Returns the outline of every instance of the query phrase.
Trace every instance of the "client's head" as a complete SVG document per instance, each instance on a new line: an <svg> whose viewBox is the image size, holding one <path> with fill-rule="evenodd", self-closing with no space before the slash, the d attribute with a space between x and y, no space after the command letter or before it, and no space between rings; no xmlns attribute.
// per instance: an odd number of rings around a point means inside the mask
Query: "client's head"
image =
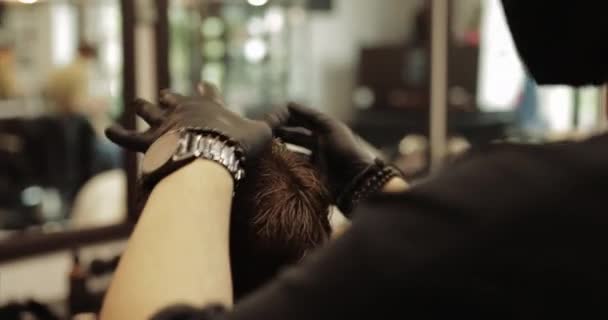
<svg viewBox="0 0 608 320"><path fill-rule="evenodd" d="M237 299L267 281L283 266L298 262L307 252L323 243L329 236L331 231L328 214L330 203L329 195L317 172L303 155L291 151L278 141L274 141L269 149L254 163L247 168L247 176L239 185L233 202L231 232L231 256L235 296Z"/></svg>
<svg viewBox="0 0 608 320"><path fill-rule="evenodd" d="M329 193L325 188L318 173L303 155L288 150L285 145L275 140L259 159L247 165L246 177L238 184L232 206L230 238L230 248L234 295L238 299L268 281L284 266L298 262L309 251L320 245L329 238L331 231L328 214L330 203ZM146 200L151 190L143 187L142 200Z"/></svg>

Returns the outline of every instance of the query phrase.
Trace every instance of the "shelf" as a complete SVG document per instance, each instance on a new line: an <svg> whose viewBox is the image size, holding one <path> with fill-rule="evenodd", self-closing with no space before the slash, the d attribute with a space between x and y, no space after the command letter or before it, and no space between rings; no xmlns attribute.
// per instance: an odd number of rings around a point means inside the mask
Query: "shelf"
<svg viewBox="0 0 608 320"><path fill-rule="evenodd" d="M376 146L397 143L407 134L417 134L428 135L429 127L429 115L427 111L417 110L374 109L359 112L351 123L353 130ZM515 117L513 112L448 112L448 130L450 134L462 135L473 142L480 143L497 139L505 136L506 130L514 121Z"/></svg>

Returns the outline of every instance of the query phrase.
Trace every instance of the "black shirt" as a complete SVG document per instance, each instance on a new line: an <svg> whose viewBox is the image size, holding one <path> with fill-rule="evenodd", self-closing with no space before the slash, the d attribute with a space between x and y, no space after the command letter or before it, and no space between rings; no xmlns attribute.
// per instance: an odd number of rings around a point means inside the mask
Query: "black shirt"
<svg viewBox="0 0 608 320"><path fill-rule="evenodd" d="M608 218L606 204L608 185L608 134L584 142L552 144L539 146L495 146L474 154L448 168L440 175L406 193L377 200L361 208L350 229L342 237L306 259L301 265L285 271L273 282L236 305L229 314L218 308L199 311L185 307L174 307L158 315L155 319L318 319L387 319L398 318L433 319L445 317L491 319L532 319L557 317L582 318L595 313L594 318L606 318L608 312L603 306L607 303L608 277Z"/></svg>

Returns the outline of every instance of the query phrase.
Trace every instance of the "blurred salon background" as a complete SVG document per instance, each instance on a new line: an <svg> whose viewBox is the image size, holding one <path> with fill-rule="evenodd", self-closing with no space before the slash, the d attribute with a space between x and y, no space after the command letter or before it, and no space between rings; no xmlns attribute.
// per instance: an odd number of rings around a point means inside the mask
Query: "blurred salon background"
<svg viewBox="0 0 608 320"><path fill-rule="evenodd" d="M159 89L168 88L192 95L201 79L212 82L221 89L230 108L253 119L289 100L309 105L344 120L382 157L398 166L412 183L425 179L467 150L500 141L535 143L582 138L604 130L606 89L592 87L536 86L518 57L499 0L39 0L0 0L0 318L17 310L23 314L42 306L61 318L97 312L111 273L137 216L134 191L137 181L138 157L124 153L105 138L102 130L115 120L129 127L143 126L128 105L136 96L156 100ZM332 215L336 226L346 223L339 213Z"/></svg>

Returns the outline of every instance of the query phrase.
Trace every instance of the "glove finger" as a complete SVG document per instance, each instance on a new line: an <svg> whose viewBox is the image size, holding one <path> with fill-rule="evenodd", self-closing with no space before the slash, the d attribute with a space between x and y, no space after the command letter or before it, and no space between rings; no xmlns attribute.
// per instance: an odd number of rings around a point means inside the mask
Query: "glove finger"
<svg viewBox="0 0 608 320"><path fill-rule="evenodd" d="M272 130L287 125L290 117L290 113L288 108L286 106L282 106L275 109L264 116L264 120Z"/></svg>
<svg viewBox="0 0 608 320"><path fill-rule="evenodd" d="M160 100L161 106L165 108L172 109L176 108L185 97L179 94L173 92L169 89L163 89L160 93Z"/></svg>
<svg viewBox="0 0 608 320"><path fill-rule="evenodd" d="M315 131L321 131L326 132L330 129L332 120L330 117L319 111L299 104L293 103L289 103L288 106L289 114L288 125L293 126L300 126Z"/></svg>
<svg viewBox="0 0 608 320"><path fill-rule="evenodd" d="M305 129L299 128L279 127L274 130L275 137L280 138L283 142L303 147L309 150L314 151L317 146L317 138L309 131Z"/></svg>
<svg viewBox="0 0 608 320"><path fill-rule="evenodd" d="M111 141L120 146L126 149L139 152L144 152L148 149L148 144L145 138L145 133L141 134L134 130L129 130L118 124L115 124L105 130L105 134Z"/></svg>
<svg viewBox="0 0 608 320"><path fill-rule="evenodd" d="M197 85L197 90L200 95L207 98L221 102L223 100L222 97L221 92L218 87L206 81L203 81Z"/></svg>
<svg viewBox="0 0 608 320"><path fill-rule="evenodd" d="M163 122L163 110L158 106L144 99L136 99L133 104L134 104L136 113L142 118L150 125L157 125Z"/></svg>

